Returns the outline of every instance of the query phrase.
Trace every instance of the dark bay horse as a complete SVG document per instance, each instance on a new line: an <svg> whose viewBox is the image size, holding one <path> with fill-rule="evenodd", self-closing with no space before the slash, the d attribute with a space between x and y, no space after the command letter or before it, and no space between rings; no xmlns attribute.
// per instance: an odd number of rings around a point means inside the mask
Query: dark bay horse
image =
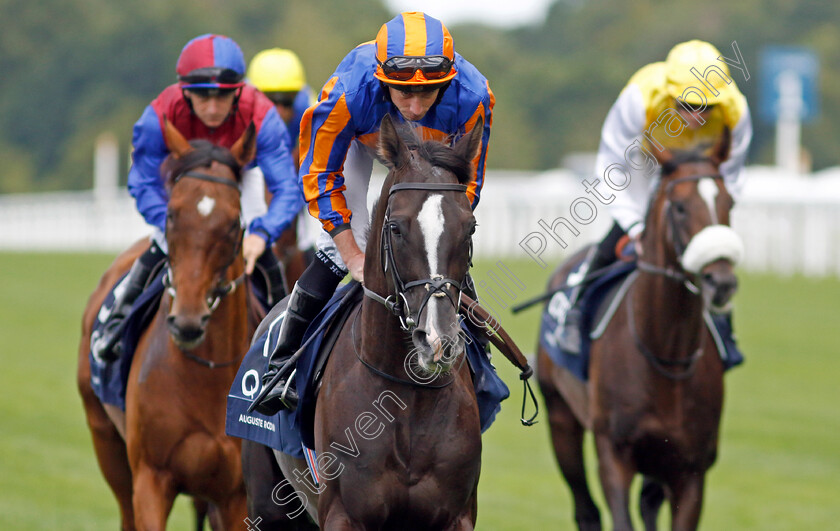
<svg viewBox="0 0 840 531"><path fill-rule="evenodd" d="M373 213L364 271L366 297L345 323L325 370L315 414L315 441L322 484L319 496L294 479L306 471L306 464L283 454L276 454L281 471L298 493L306 496L309 513L322 529L337 530L397 529L402 530L472 530L476 522L481 443L478 409L459 324L458 303L471 258L471 237L476 225L465 191L472 173L471 163L480 148L482 121L452 147L438 142L421 142L405 131L398 131L387 115L380 126L379 153L390 169ZM287 501L289 493L252 492L249 482L249 499Z"/></svg>
<svg viewBox="0 0 840 531"><path fill-rule="evenodd" d="M718 167L728 154L729 136L725 133L710 157L696 153L662 154L662 176L647 211L636 277L603 334L592 342L588 383L579 381L566 370L555 365L541 346L538 355L539 382L546 401L556 458L574 497L575 519L580 529L601 529L600 515L587 486L582 449L584 430L593 431L599 462L599 477L616 529L632 529L628 505L631 480L637 472L645 476L640 505L646 529L655 529L658 509L666 497L670 501L673 530L696 529L700 518L705 474L716 458L723 393L723 365L703 315L704 310L725 311L738 285L733 269L742 252L740 238L729 228L730 210L734 203L725 186ZM553 275L550 288L560 286L571 269L567 263Z"/></svg>
<svg viewBox="0 0 840 531"><path fill-rule="evenodd" d="M229 151L205 141L189 142L167 121L164 134L171 153L163 167L170 193L165 231L169 253L168 289L152 322L139 340L132 363L126 394L126 412L112 405L103 405L91 390L89 354L91 329L97 312L109 289L149 243L141 241L115 260L92 295L85 310L79 356L78 382L100 467L120 506L122 529L163 530L177 493L192 494L199 510L210 502L223 529L245 529L246 497L241 470L240 441L224 435L225 397L260 316L248 289L238 288L244 278L244 261L241 254L242 230L239 184L241 167L254 157L256 142L252 124Z"/></svg>

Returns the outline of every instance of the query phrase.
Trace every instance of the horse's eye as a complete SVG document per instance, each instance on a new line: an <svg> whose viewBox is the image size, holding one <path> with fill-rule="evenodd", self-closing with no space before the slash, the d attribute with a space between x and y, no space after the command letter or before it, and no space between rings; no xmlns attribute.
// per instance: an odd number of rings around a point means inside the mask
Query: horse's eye
<svg viewBox="0 0 840 531"><path fill-rule="evenodd" d="M390 225L389 223L389 229L394 236L401 237L402 235L399 226L395 223L391 223Z"/></svg>
<svg viewBox="0 0 840 531"><path fill-rule="evenodd" d="M682 216L686 214L686 210L685 205L681 202L675 202L674 201L673 206L674 209L677 214Z"/></svg>

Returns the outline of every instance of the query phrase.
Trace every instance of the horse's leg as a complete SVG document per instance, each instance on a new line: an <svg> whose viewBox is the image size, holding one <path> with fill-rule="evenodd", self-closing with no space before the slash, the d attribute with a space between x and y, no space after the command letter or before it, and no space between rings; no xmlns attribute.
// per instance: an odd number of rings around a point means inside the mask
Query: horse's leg
<svg viewBox="0 0 840 531"><path fill-rule="evenodd" d="M657 519L660 508L665 498L665 492L662 484L649 477L645 476L643 480L639 501L640 511L645 527L646 531L655 531L657 527Z"/></svg>
<svg viewBox="0 0 840 531"><path fill-rule="evenodd" d="M548 373L554 369L553 363L547 359L546 353L540 351L540 357L539 384L544 397L549 418L550 431L556 459L564 477L572 493L575 506L574 518L580 530L601 530L601 525L599 511L591 496L586 477L583 450L584 428L575 416L569 405L557 389Z"/></svg>
<svg viewBox="0 0 840 531"><path fill-rule="evenodd" d="M320 529L334 531L363 531L364 527L351 520L340 498L334 497L331 504L326 508L319 506L319 516L324 517L319 521Z"/></svg>
<svg viewBox="0 0 840 531"><path fill-rule="evenodd" d="M224 529L218 509L215 505L207 501L197 497L192 497L193 501L195 520L195 527L196 531L203 531L205 521L209 522L210 529L213 531L224 531Z"/></svg>
<svg viewBox="0 0 840 531"><path fill-rule="evenodd" d="M107 414L90 386L90 372L87 351L80 356L80 363L78 371L78 385L92 438L95 452L99 466L118 503L121 517L121 529L125 531L134 530L134 515L132 503L132 475L128 460L125 442L115 426Z"/></svg>
<svg viewBox="0 0 840 531"><path fill-rule="evenodd" d="M613 518L613 529L618 530L633 530L629 509L629 490L634 475L636 471L630 460L629 456L622 456L606 434L596 434L595 440L599 458L599 474L604 494Z"/></svg>
<svg viewBox="0 0 840 531"><path fill-rule="evenodd" d="M235 493L230 496L223 502L216 504L221 522L221 528L225 531L239 530L244 531L250 531L261 528L257 523L257 519L249 519L246 508L247 505L246 494L243 486L241 490ZM265 529L273 529L274 527L268 526L264 526Z"/></svg>
<svg viewBox="0 0 840 531"><path fill-rule="evenodd" d="M135 520L138 531L165 531L167 519L177 493L170 477L141 464L135 474L133 499L135 509Z"/></svg>
<svg viewBox="0 0 840 531"><path fill-rule="evenodd" d="M192 498L195 520L195 525L194 529L197 531L203 531L209 508L209 503L205 500L195 497Z"/></svg>
<svg viewBox="0 0 840 531"><path fill-rule="evenodd" d="M702 507L705 479L705 475L703 471L694 473L686 473L672 488L671 508L672 514L672 530L679 531L695 530L698 526Z"/></svg>

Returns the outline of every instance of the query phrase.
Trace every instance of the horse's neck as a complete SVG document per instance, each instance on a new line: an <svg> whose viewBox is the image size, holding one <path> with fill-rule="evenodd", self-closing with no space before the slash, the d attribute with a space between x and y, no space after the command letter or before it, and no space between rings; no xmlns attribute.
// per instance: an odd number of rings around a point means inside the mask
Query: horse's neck
<svg viewBox="0 0 840 531"><path fill-rule="evenodd" d="M644 344L657 356L664 359L677 359L684 358L698 348L700 335L703 328L703 302L699 295L691 292L685 284L661 274L645 273L639 275L632 290L631 302L635 318L635 332ZM659 255L651 259L652 263L663 268L676 268L668 265L663 253L655 253Z"/></svg>
<svg viewBox="0 0 840 531"><path fill-rule="evenodd" d="M361 356L369 363L381 370L395 376L406 377L404 373L404 361L412 347L410 337L400 328L397 320L392 313L381 304L369 298L365 298L362 305L361 316L361 321L358 332L362 334L359 343Z"/></svg>

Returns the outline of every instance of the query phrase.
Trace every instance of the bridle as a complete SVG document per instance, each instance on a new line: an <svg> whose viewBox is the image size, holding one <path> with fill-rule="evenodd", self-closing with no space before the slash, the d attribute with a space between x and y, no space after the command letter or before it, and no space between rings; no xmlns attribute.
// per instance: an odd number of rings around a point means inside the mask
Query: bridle
<svg viewBox="0 0 840 531"><path fill-rule="evenodd" d="M453 304L457 314L464 280L460 281L434 274L429 278L404 282L399 273L393 251L392 231L394 224L390 222L390 198L396 192L406 190L441 191L452 191L466 193L467 185L448 183L430 183L408 182L395 184L389 190L387 207L380 238L380 260L383 273L390 274L395 292L386 298L363 286L364 295L382 304L399 319L401 328L407 332L413 332L417 325L420 315L432 297L446 297ZM413 311L406 296L407 291L423 286L426 291L417 310ZM451 287L457 288L458 296L457 301L450 292ZM472 243L470 249L470 263L472 256Z"/></svg>
<svg viewBox="0 0 840 531"><path fill-rule="evenodd" d="M703 354L705 346L705 335L701 334L699 347L686 358L673 360L661 358L650 351L643 343L637 331L631 304L626 304L629 329L633 336L636 347L642 354L660 374L671 380L684 380L693 374L697 362ZM717 180L723 180L723 176L719 173L710 175L704 174L684 177L668 181L665 185L665 216L668 229L677 259L680 264L688 244L682 239L674 210L674 206L670 198L674 186L682 182L697 181L706 178L711 178ZM663 267L644 261L640 258L637 262L637 267L643 272L662 275L671 280L682 283L692 295L699 296L701 291L685 271L671 266Z"/></svg>
<svg viewBox="0 0 840 531"><path fill-rule="evenodd" d="M723 181L723 175L719 174L701 174L671 180L665 183L665 213L666 221L678 263L680 263L688 244L681 237L673 203L670 198L673 188L678 184L683 182L696 181L706 178ZM692 294L699 296L700 290L693 280L682 268L678 269L671 266L659 266L638 258L637 263L638 270L648 273L662 275L671 280L682 283Z"/></svg>
<svg viewBox="0 0 840 531"><path fill-rule="evenodd" d="M244 272L235 279L229 282L224 282L224 273L233 263L240 253L244 235L244 223L240 215L241 228L234 253L232 253L230 261L222 268L222 277L217 285L210 293L206 301L211 314L219 305L222 299L233 292L244 282L245 276ZM220 184L234 188L241 197L241 191L238 184L234 181L193 170L188 170L174 177L172 181L173 187L184 178L187 177L213 183ZM188 352L182 351L186 357L210 368L216 368L228 366L238 360L219 363L196 356ZM165 287L172 298L176 298L176 291L172 282L172 267L168 265L162 280Z"/></svg>

